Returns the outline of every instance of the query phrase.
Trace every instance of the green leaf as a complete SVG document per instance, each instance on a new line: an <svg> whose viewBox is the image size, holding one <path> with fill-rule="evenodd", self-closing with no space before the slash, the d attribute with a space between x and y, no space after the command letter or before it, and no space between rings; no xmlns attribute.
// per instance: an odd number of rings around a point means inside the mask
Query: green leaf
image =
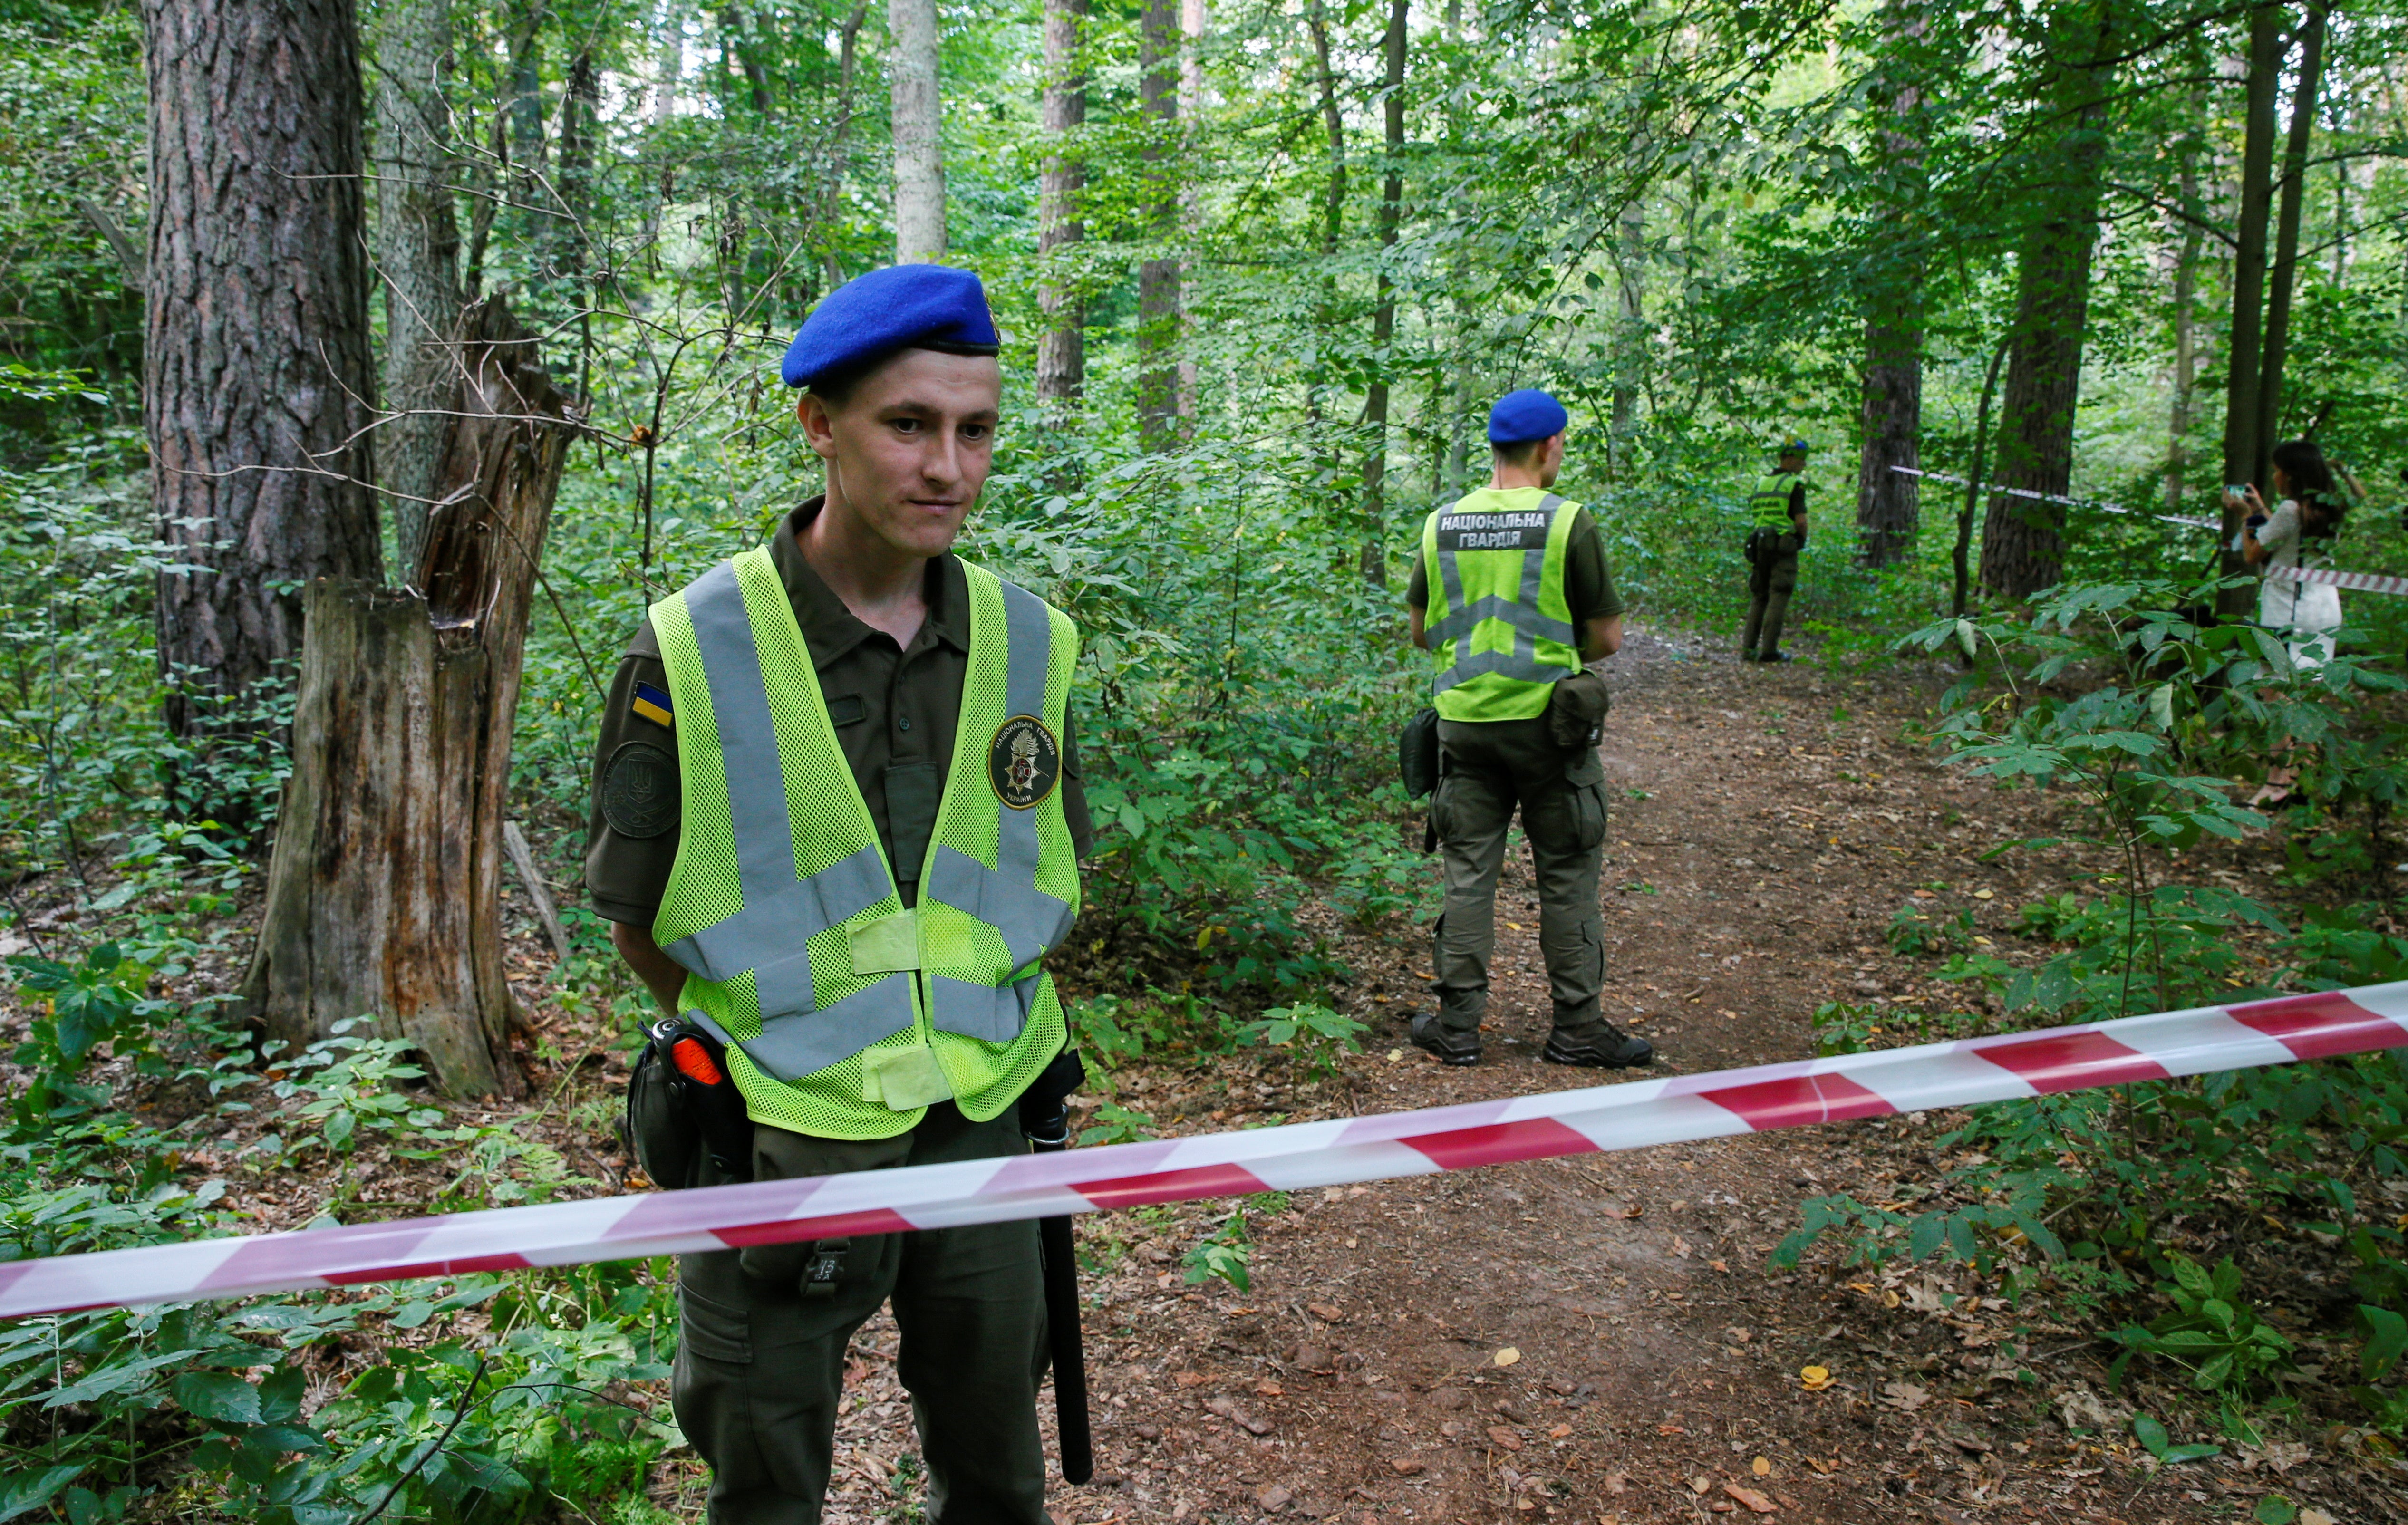
<svg viewBox="0 0 2408 1525"><path fill-rule="evenodd" d="M85 1470L82 1465L60 1465L36 1475L23 1475L0 1484L0 1523L16 1518L46 1505L64 1488Z"/></svg>
<svg viewBox="0 0 2408 1525"><path fill-rule="evenodd" d="M2398 1363L2403 1352L2408 1350L2408 1318L2394 1311L2368 1304L2361 1304L2358 1312L2372 1331L2372 1337L2361 1353L2361 1375L2368 1383L2377 1380Z"/></svg>
<svg viewBox="0 0 2408 1525"><path fill-rule="evenodd" d="M2132 1427L2135 1437L2149 1453L2162 1460L2171 1447L2171 1437L2162 1424L2147 1414L2136 1414L2132 1421Z"/></svg>
<svg viewBox="0 0 2408 1525"><path fill-rule="evenodd" d="M206 1420L230 1424L254 1424L260 1421L260 1390L239 1376L225 1373L187 1372L176 1378L172 1390L179 1404L189 1413Z"/></svg>
<svg viewBox="0 0 2408 1525"><path fill-rule="evenodd" d="M2279 1494L2268 1494L2258 1500L2252 1512L2252 1518L2260 1525L2293 1525L2298 1517L2299 1510L2290 1501Z"/></svg>

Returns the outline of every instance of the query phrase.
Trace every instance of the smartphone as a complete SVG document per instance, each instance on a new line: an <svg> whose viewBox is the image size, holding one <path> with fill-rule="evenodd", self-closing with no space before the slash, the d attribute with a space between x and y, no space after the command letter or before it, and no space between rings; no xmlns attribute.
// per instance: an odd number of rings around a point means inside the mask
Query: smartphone
<svg viewBox="0 0 2408 1525"><path fill-rule="evenodd" d="M2228 484L2224 490L2227 495L2236 500L2244 500L2251 490L2247 484L2235 485Z"/></svg>

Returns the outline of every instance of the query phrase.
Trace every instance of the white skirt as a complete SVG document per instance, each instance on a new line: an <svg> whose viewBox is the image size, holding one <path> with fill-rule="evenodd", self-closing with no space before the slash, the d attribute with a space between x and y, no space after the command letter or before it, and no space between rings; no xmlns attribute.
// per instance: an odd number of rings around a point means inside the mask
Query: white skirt
<svg viewBox="0 0 2408 1525"><path fill-rule="evenodd" d="M2282 634L2295 665L2305 669L2319 666L2332 655L2344 618L2338 589L2327 584L2297 582L2287 577L2269 576L2262 580L2258 608L2258 623Z"/></svg>

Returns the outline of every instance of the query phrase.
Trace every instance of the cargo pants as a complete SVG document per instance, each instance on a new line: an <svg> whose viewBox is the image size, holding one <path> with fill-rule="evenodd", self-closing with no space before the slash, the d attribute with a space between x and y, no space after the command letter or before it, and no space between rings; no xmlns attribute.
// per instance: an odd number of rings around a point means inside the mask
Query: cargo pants
<svg viewBox="0 0 2408 1525"><path fill-rule="evenodd" d="M1525 720L1440 723L1440 777L1432 800L1432 819L1442 857L1445 889L1433 952L1439 1026L1454 1033L1475 1033L1486 1010L1495 932L1495 897L1511 822L1519 809L1540 898L1540 941L1548 976L1555 1029L1569 1037L1590 1037L1600 1028L1604 961L1598 876L1607 819L1603 767L1591 746L1568 752L1551 741L1542 717Z"/></svg>
<svg viewBox="0 0 2408 1525"><path fill-rule="evenodd" d="M898 1376L910 1394L927 1474L927 1525L1048 1525L1037 1399L1048 1354L1037 1224L1023 1221L748 1247L681 1257L681 1336L672 1375L673 1410L685 1435L711 1468L709 1525L818 1525L832 1465L834 1427L853 1332L891 1297L901 1337ZM1026 1153L1012 1109L989 1123L968 1121L950 1101L932 1107L916 1129L888 1141L846 1142L757 1127L754 1178L764 1180ZM706 1157L701 1185L718 1184ZM837 1252L835 1274L815 1276Z"/></svg>
<svg viewBox="0 0 2408 1525"><path fill-rule="evenodd" d="M1802 537L1793 533L1777 534L1766 533L1758 543L1759 551L1750 569L1750 607L1741 645L1742 653L1769 657L1777 652L1787 608L1798 579L1799 553L1803 545Z"/></svg>

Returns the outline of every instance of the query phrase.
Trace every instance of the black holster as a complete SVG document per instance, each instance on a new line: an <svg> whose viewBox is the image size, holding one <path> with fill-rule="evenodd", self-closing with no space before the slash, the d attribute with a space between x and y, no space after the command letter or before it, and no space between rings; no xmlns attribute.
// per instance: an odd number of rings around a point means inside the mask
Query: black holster
<svg viewBox="0 0 2408 1525"><path fill-rule="evenodd" d="M700 1184L702 1160L707 1156L719 1183L751 1181L753 1124L728 1065L725 1047L709 1029L681 1016L664 1019L651 1028L627 1089L625 1135L643 1173L663 1189L677 1190Z"/></svg>

